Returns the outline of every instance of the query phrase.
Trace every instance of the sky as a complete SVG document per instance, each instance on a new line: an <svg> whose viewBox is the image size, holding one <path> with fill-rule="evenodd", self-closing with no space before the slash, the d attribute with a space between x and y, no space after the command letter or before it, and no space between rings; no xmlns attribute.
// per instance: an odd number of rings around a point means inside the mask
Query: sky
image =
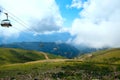
<svg viewBox="0 0 120 80"><path fill-rule="evenodd" d="M3 12L0 12L0 19L1 21L5 19L6 17L4 13L8 12L9 18L10 22L11 20L12 27L8 28L4 27L0 27L0 43L16 42L27 41L51 41L51 42L55 41L60 42L64 42L77 45L85 45L91 47L97 48L106 47L120 47L120 14L120 0L103 0L105 1L97 0L0 0L0 10Z"/></svg>

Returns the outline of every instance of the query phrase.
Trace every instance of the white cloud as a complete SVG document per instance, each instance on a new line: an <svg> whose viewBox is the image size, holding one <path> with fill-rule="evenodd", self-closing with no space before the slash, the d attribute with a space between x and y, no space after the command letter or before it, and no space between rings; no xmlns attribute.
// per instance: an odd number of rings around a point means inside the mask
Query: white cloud
<svg viewBox="0 0 120 80"><path fill-rule="evenodd" d="M40 33L52 31L56 31L60 29L62 25L63 21L62 17L59 11L59 9L55 1L56 0L0 0L0 3L1 7L5 8L6 10L3 9L3 11L9 13L9 19L10 19L13 26L11 27L13 28L6 29L6 32L1 26L0 29L2 33L8 32L5 34L13 35L14 33L18 33L22 31L32 31ZM0 15L1 19L1 20L5 18L5 15L3 14Z"/></svg>
<svg viewBox="0 0 120 80"><path fill-rule="evenodd" d="M34 25L32 22L31 26L36 32L41 33L47 32L56 31L60 30L60 29L62 25L61 24L63 23L56 22L59 20L55 20L57 19L53 16L48 16L44 17L44 18L40 20L32 18L34 19L30 21L34 22Z"/></svg>
<svg viewBox="0 0 120 80"><path fill-rule="evenodd" d="M81 12L80 13L81 18L79 18L75 19L72 25L71 32L72 36L73 35L77 37L72 41L75 42L77 44L85 44L92 47L103 47L107 46L114 47L120 47L120 36L119 38L120 32L120 14L119 16L120 12L120 1L118 0L103 0L105 1L97 0L89 0L88 2L84 3L84 10Z"/></svg>
<svg viewBox="0 0 120 80"><path fill-rule="evenodd" d="M72 1L71 5L66 5L67 8L75 8L80 9L83 5L82 0L72 0Z"/></svg>

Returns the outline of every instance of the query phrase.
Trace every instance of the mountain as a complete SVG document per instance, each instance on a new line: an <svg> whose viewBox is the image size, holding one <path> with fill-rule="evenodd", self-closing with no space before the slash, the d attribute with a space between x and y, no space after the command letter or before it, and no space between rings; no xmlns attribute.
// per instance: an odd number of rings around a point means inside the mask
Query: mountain
<svg viewBox="0 0 120 80"><path fill-rule="evenodd" d="M4 65L0 65L0 80L120 80L120 62L119 64L115 64L111 63L110 64L104 63L97 63L85 62L78 59L50 59L46 60L43 60L28 62L20 64L14 64Z"/></svg>
<svg viewBox="0 0 120 80"><path fill-rule="evenodd" d="M58 55L68 58L73 58L80 55L88 53L98 51L96 50L100 50L102 49L91 48L83 45L77 46L70 44L58 42L15 42L17 43L5 44L1 44L0 47L9 48L18 48L22 49L31 50L41 51L47 53Z"/></svg>
<svg viewBox="0 0 120 80"><path fill-rule="evenodd" d="M29 50L33 50L40 51L53 54L58 55L60 55L68 58L72 58L78 55L79 54L79 50L73 46L65 43L61 43L49 42L18 42L18 43L4 44L0 45L0 47L9 48L17 48Z"/></svg>
<svg viewBox="0 0 120 80"><path fill-rule="evenodd" d="M7 48L0 48L0 65L7 64L18 63L22 63L32 61L42 60L49 59L54 59L58 58L56 59L62 58L63 60L63 57L54 55L41 52L34 51L28 50L30 51L26 50L19 49Z"/></svg>
<svg viewBox="0 0 120 80"><path fill-rule="evenodd" d="M110 49L98 51L93 53L86 54L79 57L78 58L82 60L88 61L99 62L113 63L120 63L120 48L113 48L115 49Z"/></svg>
<svg viewBox="0 0 120 80"><path fill-rule="evenodd" d="M120 58L119 56L120 52L120 48L115 48L117 49L111 49L99 51L92 53L83 55L79 57L80 59L55 59L40 60L29 62L24 63L16 64L10 64L0 65L0 80L58 80L56 79L63 80L72 80L70 79L77 80L109 80L120 80ZM39 54L41 54L41 52L23 50L19 49L4 48L0 48L0 61L3 62L3 61L11 63L15 62L14 60L24 60L24 58L23 56L25 56L27 59L29 61L28 56L30 59L36 59L35 57L38 57L38 53ZM100 63L101 60L103 60L105 59L110 61L109 64L105 62L106 63ZM43 54L42 52L42 57L45 59L45 55L43 56L44 52ZM30 55L32 54L29 52L34 52L34 54ZM79 60L82 59L84 59L84 61ZM89 62L91 61L97 61L95 62ZM51 57L47 54L49 58ZM33 57L34 58L31 58L29 57ZM37 56L34 55L36 55L37 53ZM22 55L22 57L21 57L20 56ZM41 57L40 59L42 59ZM117 65L116 63L117 61Z"/></svg>

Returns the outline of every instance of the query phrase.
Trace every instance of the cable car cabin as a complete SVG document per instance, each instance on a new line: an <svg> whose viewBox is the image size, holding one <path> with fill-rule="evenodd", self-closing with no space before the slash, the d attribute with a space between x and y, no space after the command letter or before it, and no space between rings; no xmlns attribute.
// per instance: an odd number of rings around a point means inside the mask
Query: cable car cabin
<svg viewBox="0 0 120 80"><path fill-rule="evenodd" d="M11 27L13 25L9 22L11 21L7 19L1 21L1 26L4 27Z"/></svg>

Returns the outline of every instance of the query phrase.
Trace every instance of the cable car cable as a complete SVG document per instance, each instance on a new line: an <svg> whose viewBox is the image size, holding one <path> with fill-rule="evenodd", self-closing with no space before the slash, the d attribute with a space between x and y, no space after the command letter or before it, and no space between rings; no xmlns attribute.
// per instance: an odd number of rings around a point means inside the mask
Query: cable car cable
<svg viewBox="0 0 120 80"><path fill-rule="evenodd" d="M36 31L36 29L32 28L33 29L29 29L29 25L24 22L23 20L16 16L12 13L6 9L2 7L5 11L7 11L10 15L15 17L17 19L16 22L18 19L20 24L24 24L25 27L29 30L33 32L33 30Z"/></svg>
<svg viewBox="0 0 120 80"><path fill-rule="evenodd" d="M21 25L24 26L26 28L26 30L28 30L28 31L33 32L32 30L27 27L28 25L25 24L20 18L17 17L14 14L10 13L9 11L4 8L3 8L4 10L11 14L11 15L8 16ZM39 41L38 39L34 38ZM17 21L16 19L18 19ZM11 16L11 15L13 15ZM13 16L15 16L13 17ZM15 19L15 18L17 18ZM15 17L15 18L14 17ZM19 20L19 21L18 21ZM20 21L21 21L21 22ZM24 23L24 24L23 24ZM18 30L18 29L17 30Z"/></svg>

